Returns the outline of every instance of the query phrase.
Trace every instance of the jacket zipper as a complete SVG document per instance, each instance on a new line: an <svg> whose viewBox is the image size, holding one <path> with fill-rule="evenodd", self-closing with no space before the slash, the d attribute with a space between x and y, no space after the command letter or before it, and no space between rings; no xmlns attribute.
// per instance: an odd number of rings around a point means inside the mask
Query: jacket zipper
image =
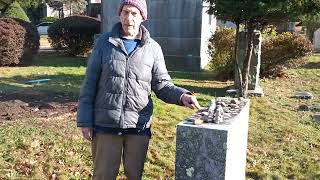
<svg viewBox="0 0 320 180"><path fill-rule="evenodd" d="M127 76L128 72L128 62L129 58L127 55L126 60L125 74L124 81L123 95L122 104L122 109L120 121L121 121L120 125L121 124L120 128L123 128L124 126L125 117L124 116L125 111L124 108L126 100L126 92L128 81L127 83L128 79L127 81L128 74Z"/></svg>
<svg viewBox="0 0 320 180"><path fill-rule="evenodd" d="M122 103L122 110L120 120L120 124L121 124L120 128L123 128L124 126L125 119L124 115L125 111L124 108L126 101L126 97L127 93L126 93L128 82L128 72L129 74L128 67L128 62L130 59L136 52L139 48L139 46L130 54L132 55L129 55L126 53L127 54L126 59L125 73L124 82L123 96Z"/></svg>

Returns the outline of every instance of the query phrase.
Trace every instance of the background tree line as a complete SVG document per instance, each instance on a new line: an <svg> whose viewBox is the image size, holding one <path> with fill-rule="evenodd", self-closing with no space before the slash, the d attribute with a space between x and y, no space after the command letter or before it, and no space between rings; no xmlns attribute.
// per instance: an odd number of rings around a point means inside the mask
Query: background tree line
<svg viewBox="0 0 320 180"><path fill-rule="evenodd" d="M243 25L244 29L243 30L246 34L247 43L245 59L243 63L243 68L240 68L238 62L238 58L235 53L235 63L240 76L239 96L247 97L249 67L252 55L253 47L253 38L254 30L258 30L262 31L264 29L270 24L282 22L297 21L305 20L305 23L315 25L312 21L315 17L319 16L320 8L320 1L316 0L204 0L210 4L208 12L210 14L214 14L218 18L224 20L231 21L236 24L235 47L234 53L237 52L237 42L239 37L240 25Z"/></svg>
<svg viewBox="0 0 320 180"><path fill-rule="evenodd" d="M58 11L59 17L59 18L63 18L64 17L64 13L63 9L72 15L77 15L84 14L86 7L86 0L0 0L0 15L5 15L6 11L15 3L15 7L17 3L24 11L32 22L37 23L40 21L41 15L40 9L44 7L45 7L46 2L54 11Z"/></svg>

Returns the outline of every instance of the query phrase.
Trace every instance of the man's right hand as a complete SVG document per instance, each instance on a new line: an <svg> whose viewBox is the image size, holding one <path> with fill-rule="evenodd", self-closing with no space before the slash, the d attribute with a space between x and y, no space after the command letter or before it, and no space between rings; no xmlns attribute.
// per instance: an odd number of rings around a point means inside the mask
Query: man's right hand
<svg viewBox="0 0 320 180"><path fill-rule="evenodd" d="M92 141L93 133L92 128L82 127L81 130L84 138L90 141Z"/></svg>

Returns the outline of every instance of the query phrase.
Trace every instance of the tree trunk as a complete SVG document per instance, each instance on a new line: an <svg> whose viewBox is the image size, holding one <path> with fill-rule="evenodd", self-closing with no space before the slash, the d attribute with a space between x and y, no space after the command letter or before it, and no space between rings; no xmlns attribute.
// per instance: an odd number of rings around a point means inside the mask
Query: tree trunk
<svg viewBox="0 0 320 180"><path fill-rule="evenodd" d="M236 70L239 76L239 85L240 83L239 89L237 94L239 97L242 91L242 87L241 85L243 81L242 77L241 73L242 74L241 68L239 64L238 57L237 53L238 49L239 35L240 23L238 20L236 23L236 29L235 40L234 57ZM235 86L237 86L236 84Z"/></svg>
<svg viewBox="0 0 320 180"><path fill-rule="evenodd" d="M254 27L253 22L249 21L248 20L247 29L247 41L246 56L243 63L243 70L241 76L242 74L242 80L241 87L242 91L240 92L240 96L246 98L247 98L248 92L249 75L251 59L252 58L253 44L253 33Z"/></svg>
<svg viewBox="0 0 320 180"><path fill-rule="evenodd" d="M309 28L307 28L306 34L308 38L311 42L312 43L313 43L314 33L316 30L317 29L311 28L307 29Z"/></svg>
<svg viewBox="0 0 320 180"><path fill-rule="evenodd" d="M72 4L71 0L70 1L70 15L68 16L72 16Z"/></svg>

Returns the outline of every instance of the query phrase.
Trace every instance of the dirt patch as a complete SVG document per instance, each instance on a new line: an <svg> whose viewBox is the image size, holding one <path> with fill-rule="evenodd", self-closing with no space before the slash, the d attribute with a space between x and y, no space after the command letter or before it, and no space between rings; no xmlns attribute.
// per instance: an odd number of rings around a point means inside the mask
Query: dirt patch
<svg viewBox="0 0 320 180"><path fill-rule="evenodd" d="M0 121L18 120L24 118L50 118L55 117L71 112L77 112L77 95L64 93L49 92L45 92L29 90L25 91L6 93L0 92Z"/></svg>

